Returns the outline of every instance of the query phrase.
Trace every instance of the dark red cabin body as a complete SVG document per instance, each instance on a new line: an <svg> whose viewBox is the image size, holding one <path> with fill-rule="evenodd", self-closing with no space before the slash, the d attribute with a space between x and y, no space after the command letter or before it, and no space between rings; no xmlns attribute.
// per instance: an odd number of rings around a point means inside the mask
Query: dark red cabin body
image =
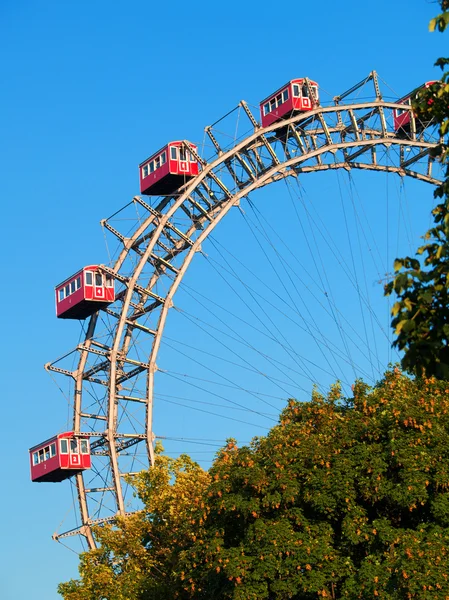
<svg viewBox="0 0 449 600"><path fill-rule="evenodd" d="M36 446L32 447L29 451L30 458L31 480L37 482L60 482L84 470L91 468L91 462L89 438L81 436L74 436L73 432L66 432L57 435Z"/></svg>
<svg viewBox="0 0 449 600"><path fill-rule="evenodd" d="M409 133L411 125L411 111L406 109L393 109L394 126L396 132L401 132ZM397 104L403 104L410 108L413 100L415 100L420 90L427 88L434 84L438 83L438 81L430 81L423 84L402 98L396 101ZM422 131L430 121L415 120L416 131Z"/></svg>
<svg viewBox="0 0 449 600"><path fill-rule="evenodd" d="M140 188L141 193L145 195L168 195L173 193L180 187L199 173L199 167L198 162L181 141L175 141L169 143L163 148L144 161L139 166ZM198 147L188 142L189 146L196 152Z"/></svg>
<svg viewBox="0 0 449 600"><path fill-rule="evenodd" d="M315 98L311 97L308 87L304 78L291 80L260 103L260 111L262 127L266 127L278 121L289 117L295 112L306 112L314 109L319 103L318 85L316 82L309 80Z"/></svg>
<svg viewBox="0 0 449 600"><path fill-rule="evenodd" d="M93 265L85 267L55 287L56 297L56 313L58 318L71 319L85 319L102 308L107 306L115 300L115 296L114 279L109 275L102 272L98 266Z"/></svg>

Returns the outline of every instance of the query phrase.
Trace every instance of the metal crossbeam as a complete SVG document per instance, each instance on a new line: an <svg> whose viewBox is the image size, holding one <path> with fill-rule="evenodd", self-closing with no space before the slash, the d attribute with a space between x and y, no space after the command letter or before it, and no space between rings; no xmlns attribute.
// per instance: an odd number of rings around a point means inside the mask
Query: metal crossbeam
<svg viewBox="0 0 449 600"><path fill-rule="evenodd" d="M104 265L100 265L100 269L114 278L125 284L125 285L129 287L130 278L122 275L114 270L109 268ZM145 296L149 296L156 300L160 303L164 303L164 298L156 294L152 291L137 284L134 284L133 289Z"/></svg>

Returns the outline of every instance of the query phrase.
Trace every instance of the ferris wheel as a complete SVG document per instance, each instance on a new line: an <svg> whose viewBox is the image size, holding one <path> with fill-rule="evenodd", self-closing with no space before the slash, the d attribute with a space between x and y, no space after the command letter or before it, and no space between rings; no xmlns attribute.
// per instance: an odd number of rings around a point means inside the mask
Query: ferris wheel
<svg viewBox="0 0 449 600"><path fill-rule="evenodd" d="M281 182L296 183L307 173L330 171L379 171L438 185L441 173L430 152L439 142L436 125L417 121L410 107L411 94L395 102L383 100L375 72L324 107L320 102L318 84L306 78L292 80L260 103L260 124L244 100L225 117L239 123L239 135L223 136L222 120L205 129L210 156L204 159L198 145L185 140L169 143L139 166L142 196L135 196L128 205L101 223L119 248L108 264L87 266L56 287L58 317L85 319L84 339L67 355L45 366L47 370L67 377L71 388L73 416L71 430L32 448L37 468L60 453L75 461L67 472L52 476L39 470L36 480L60 481L70 475L78 493L78 526L54 536L58 539L80 534L91 548L96 547L91 527L112 521L134 509L132 476L155 463L153 416L156 378L164 371L157 363L169 313L177 309L174 295L182 289L194 295L196 290L184 285L186 274L195 256L207 256L203 246L214 237L215 229L234 208L244 214L246 202L259 220L254 192ZM325 336L318 340L316 323L302 324L316 344L326 346L334 358L340 353ZM253 287L224 260L220 268L255 299ZM308 369L309 356L300 363L286 336L277 339L297 368ZM329 304L340 333L352 325ZM229 337L231 330L237 333L238 325L233 325L225 318L220 332ZM259 229L268 241L272 223L258 221ZM279 387L289 376L283 365L282 376L271 382ZM263 327L272 318L266 313L257 336L268 336ZM256 351L273 364L274 359L255 342ZM75 302L76 295L89 290L92 295ZM323 297L328 303L330 292L324 290ZM280 252L269 242L276 257ZM284 230L282 244L289 237ZM331 375L335 372L328 360ZM272 377L263 372L265 380Z"/></svg>

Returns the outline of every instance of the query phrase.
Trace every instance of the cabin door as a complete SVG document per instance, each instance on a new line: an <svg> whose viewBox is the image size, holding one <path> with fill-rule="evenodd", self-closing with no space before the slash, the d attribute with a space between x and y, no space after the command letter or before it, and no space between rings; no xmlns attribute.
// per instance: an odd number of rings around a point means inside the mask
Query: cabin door
<svg viewBox="0 0 449 600"><path fill-rule="evenodd" d="M70 439L69 454L69 468L74 468L79 467L81 463L80 458L80 454L78 440L76 439L72 439L71 441Z"/></svg>
<svg viewBox="0 0 449 600"><path fill-rule="evenodd" d="M187 157L185 148L183 146L179 148L179 159L178 164L180 173L187 173L189 170L188 158Z"/></svg>
<svg viewBox="0 0 449 600"><path fill-rule="evenodd" d="M104 299L104 294L103 277L101 273L95 273L94 276L94 298L97 299Z"/></svg>
<svg viewBox="0 0 449 600"><path fill-rule="evenodd" d="M309 96L309 91L308 86L304 83L302 86L302 91L301 89L302 95L302 108L305 109L310 109L311 107L311 102Z"/></svg>

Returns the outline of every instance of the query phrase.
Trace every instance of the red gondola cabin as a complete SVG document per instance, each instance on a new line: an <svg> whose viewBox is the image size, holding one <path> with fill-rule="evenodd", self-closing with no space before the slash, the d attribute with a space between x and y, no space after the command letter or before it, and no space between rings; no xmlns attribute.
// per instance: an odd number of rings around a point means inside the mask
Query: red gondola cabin
<svg viewBox="0 0 449 600"><path fill-rule="evenodd" d="M262 127L266 127L279 120L290 117L295 111L302 112L307 112L319 105L318 85L316 82L309 80L313 93L314 98L312 98L308 87L304 78L299 79L294 79L290 81L260 103L260 110Z"/></svg>
<svg viewBox="0 0 449 600"><path fill-rule="evenodd" d="M66 432L57 435L42 443L33 447L29 450L30 456L31 480L37 482L59 482L91 467L91 462L89 438L80 436L75 437L73 432Z"/></svg>
<svg viewBox="0 0 449 600"><path fill-rule="evenodd" d="M140 190L143 195L166 195L171 194L188 181L198 174L199 170L198 162L181 141L175 141L169 143L163 148L139 165L140 183ZM189 146L196 152L198 148L194 145L189 143Z"/></svg>
<svg viewBox="0 0 449 600"><path fill-rule="evenodd" d="M109 275L102 272L98 266L93 265L84 267L84 268L55 287L56 297L56 313L58 318L71 319L85 319L100 309L106 307L115 300L114 279Z"/></svg>
<svg viewBox="0 0 449 600"><path fill-rule="evenodd" d="M410 110L404 109L394 109L393 112L394 124L394 128L396 132L410 133L411 114ZM423 84L396 102L399 104L403 104L410 108L412 102L417 96L421 89L429 88L432 84L439 83L436 81L430 81ZM416 120L415 125L418 132L423 130L429 121Z"/></svg>

